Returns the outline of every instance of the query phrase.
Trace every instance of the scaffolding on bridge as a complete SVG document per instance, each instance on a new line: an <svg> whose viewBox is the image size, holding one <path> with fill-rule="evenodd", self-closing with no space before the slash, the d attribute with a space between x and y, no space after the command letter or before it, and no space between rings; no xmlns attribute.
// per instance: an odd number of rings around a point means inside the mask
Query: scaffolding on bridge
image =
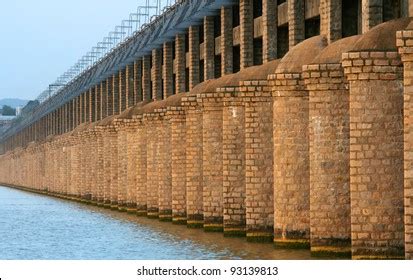
<svg viewBox="0 0 413 280"><path fill-rule="evenodd" d="M189 26L201 23L205 16L212 15L223 6L233 5L235 0L144 0L142 5L138 5L136 10L118 25L114 29L86 54L79 59L72 67L60 76L43 91L34 102L24 108L20 116L16 118L11 128L0 136L0 142L7 139L79 95L84 91L111 76L140 57L149 54L153 48L161 47L164 42L173 39L177 33L184 32Z"/></svg>
<svg viewBox="0 0 413 280"><path fill-rule="evenodd" d="M177 0L143 0L145 1L140 0L136 11L129 14L129 18L122 20L120 25L115 26L114 30L110 31L108 35L88 52L77 61L76 63L60 76L56 80L56 81L49 85L48 89L45 90L35 99L41 104L57 94L63 87L94 66L102 60L112 51L118 47L129 38L135 35L144 27L167 9L170 8L179 1Z"/></svg>

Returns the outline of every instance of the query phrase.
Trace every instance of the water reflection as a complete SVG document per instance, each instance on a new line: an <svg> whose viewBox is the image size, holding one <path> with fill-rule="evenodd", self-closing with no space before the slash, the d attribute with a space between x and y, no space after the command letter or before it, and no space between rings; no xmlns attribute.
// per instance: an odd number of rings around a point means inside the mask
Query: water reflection
<svg viewBox="0 0 413 280"><path fill-rule="evenodd" d="M103 260L112 259L119 260L160 259L310 259L310 254L308 250L275 250L271 244L263 244L249 243L240 238L224 238L221 233L206 233L199 229L188 229L184 226L166 223L99 208L24 192L0 186L0 259L25 259L64 260L69 259L80 260Z"/></svg>

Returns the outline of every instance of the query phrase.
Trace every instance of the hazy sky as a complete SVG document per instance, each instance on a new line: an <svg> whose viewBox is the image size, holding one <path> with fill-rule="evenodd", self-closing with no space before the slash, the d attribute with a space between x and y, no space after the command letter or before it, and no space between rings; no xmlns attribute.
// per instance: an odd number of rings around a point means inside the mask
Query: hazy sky
<svg viewBox="0 0 413 280"><path fill-rule="evenodd" d="M144 2L143 0L57 0L1 0L0 18L0 98L13 98L34 99L80 58L108 34L115 26L120 24L123 19L129 18L129 13L136 11L136 7Z"/></svg>

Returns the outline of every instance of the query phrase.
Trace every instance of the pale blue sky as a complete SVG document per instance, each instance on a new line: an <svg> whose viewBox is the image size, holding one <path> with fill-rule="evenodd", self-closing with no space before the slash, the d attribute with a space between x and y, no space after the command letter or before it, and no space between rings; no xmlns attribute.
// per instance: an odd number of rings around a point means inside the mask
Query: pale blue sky
<svg viewBox="0 0 413 280"><path fill-rule="evenodd" d="M120 24L122 20L129 17L129 13L136 11L136 7L144 2L143 0L50 0L0 0L0 98L13 98L34 99L82 56L106 36L115 26Z"/></svg>

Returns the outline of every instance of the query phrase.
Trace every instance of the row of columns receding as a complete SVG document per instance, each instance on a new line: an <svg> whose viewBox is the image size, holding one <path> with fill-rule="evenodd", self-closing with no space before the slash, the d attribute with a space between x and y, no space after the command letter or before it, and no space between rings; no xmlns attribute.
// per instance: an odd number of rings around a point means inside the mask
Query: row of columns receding
<svg viewBox="0 0 413 280"><path fill-rule="evenodd" d="M366 32L379 23L398 17L408 16L412 0L352 0L348 1L332 0L264 0L260 1L240 0L238 5L221 8L217 15L204 17L203 22L199 25L190 26L187 32L176 34L175 40L164 43L162 47L153 50L122 70L101 82L2 143L0 153L31 142L43 139L50 135L62 134L70 131L82 123L89 123L101 120L109 116L119 114L128 108L142 101L163 100L174 94L187 92L203 81L218 78L257 64L262 64L281 57L292 47L309 37L322 34L331 42L340 38Z"/></svg>

